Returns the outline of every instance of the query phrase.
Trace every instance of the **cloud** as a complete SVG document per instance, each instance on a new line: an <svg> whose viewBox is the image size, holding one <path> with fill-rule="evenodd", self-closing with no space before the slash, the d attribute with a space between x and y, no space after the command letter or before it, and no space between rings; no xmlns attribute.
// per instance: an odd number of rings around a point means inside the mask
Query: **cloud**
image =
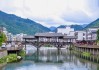
<svg viewBox="0 0 99 70"><path fill-rule="evenodd" d="M62 17L63 19L67 21L71 21L77 23L88 23L92 21L92 18L85 13L86 12L80 11L74 11L72 12L67 13L69 14L64 14Z"/></svg>
<svg viewBox="0 0 99 70"><path fill-rule="evenodd" d="M98 18L99 18L99 1L97 0L0 0L0 10L1 10L8 13L13 14L17 14L15 15L20 16L24 18L29 18L37 22L41 23L41 24L49 27L50 26L57 26L65 24L65 25L76 24L82 24L89 23Z"/></svg>

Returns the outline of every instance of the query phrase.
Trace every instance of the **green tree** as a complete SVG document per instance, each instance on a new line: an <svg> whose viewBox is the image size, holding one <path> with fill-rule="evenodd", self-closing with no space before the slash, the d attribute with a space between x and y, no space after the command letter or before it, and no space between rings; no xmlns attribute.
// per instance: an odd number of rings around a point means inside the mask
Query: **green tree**
<svg viewBox="0 0 99 70"><path fill-rule="evenodd" d="M5 34L1 32L0 35L0 45L1 47L2 43L6 42L7 38Z"/></svg>
<svg viewBox="0 0 99 70"><path fill-rule="evenodd" d="M97 45L99 42L99 29L97 32Z"/></svg>

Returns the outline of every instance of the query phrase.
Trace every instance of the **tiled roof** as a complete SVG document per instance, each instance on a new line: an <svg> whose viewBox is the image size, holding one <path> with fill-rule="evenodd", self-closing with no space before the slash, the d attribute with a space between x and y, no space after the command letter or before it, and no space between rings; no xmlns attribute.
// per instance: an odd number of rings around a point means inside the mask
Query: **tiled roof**
<svg viewBox="0 0 99 70"><path fill-rule="evenodd" d="M74 36L68 36L64 35L64 38L67 39L76 39L78 37Z"/></svg>
<svg viewBox="0 0 99 70"><path fill-rule="evenodd" d="M36 38L33 36L24 36L23 39L26 38Z"/></svg>
<svg viewBox="0 0 99 70"><path fill-rule="evenodd" d="M57 37L61 36L62 38L63 34L61 33L36 33L35 36L41 36L45 37L43 36L48 37Z"/></svg>

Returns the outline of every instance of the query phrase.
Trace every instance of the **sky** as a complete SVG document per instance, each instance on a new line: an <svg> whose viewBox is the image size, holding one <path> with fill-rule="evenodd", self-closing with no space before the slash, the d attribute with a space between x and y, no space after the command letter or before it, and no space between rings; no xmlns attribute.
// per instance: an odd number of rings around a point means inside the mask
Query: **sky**
<svg viewBox="0 0 99 70"><path fill-rule="evenodd" d="M34 20L34 21L39 23L43 25L48 27L53 26L65 25L78 24L86 24L90 23L98 18L99 18L99 0L0 0L0 10L10 14L14 14L23 18L28 18Z"/></svg>

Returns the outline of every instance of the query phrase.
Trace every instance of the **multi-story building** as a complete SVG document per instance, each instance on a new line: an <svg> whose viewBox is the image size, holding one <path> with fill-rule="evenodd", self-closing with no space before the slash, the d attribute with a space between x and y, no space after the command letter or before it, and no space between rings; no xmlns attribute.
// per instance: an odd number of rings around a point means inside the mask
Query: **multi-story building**
<svg viewBox="0 0 99 70"><path fill-rule="evenodd" d="M85 30L81 31L76 31L75 36L76 34L77 39L76 40L80 41L84 40L95 41L97 38L97 31L99 28L99 27L91 27L93 28L89 28Z"/></svg>
<svg viewBox="0 0 99 70"><path fill-rule="evenodd" d="M79 41L86 40L86 31L77 31L76 30L75 35L77 38L76 40Z"/></svg>
<svg viewBox="0 0 99 70"><path fill-rule="evenodd" d="M72 42L76 42L76 38L74 28L71 28L71 26L67 26L64 28L59 28L57 29L57 33L62 33L64 36L64 41L66 42L70 42L72 39Z"/></svg>
<svg viewBox="0 0 99 70"><path fill-rule="evenodd" d="M23 37L27 35L28 34L19 33L21 34L16 34L14 37L15 41L23 41Z"/></svg>
<svg viewBox="0 0 99 70"><path fill-rule="evenodd" d="M59 28L57 29L57 33L61 33L68 36L74 36L75 34L74 28L69 27L71 26L67 26L64 28Z"/></svg>
<svg viewBox="0 0 99 70"><path fill-rule="evenodd" d="M10 33L8 33L7 36L7 41L13 41L13 35Z"/></svg>
<svg viewBox="0 0 99 70"><path fill-rule="evenodd" d="M99 28L99 27L92 27L85 30L79 31L74 31L74 28L69 27L71 26L67 26L64 28L59 28L57 29L57 33L61 33L67 36L75 37L75 35L77 39L75 40L80 41L84 40L91 41L95 41L97 38L97 31Z"/></svg>
<svg viewBox="0 0 99 70"><path fill-rule="evenodd" d="M97 32L99 28L99 27L90 27L92 28L88 28L87 31L87 40L96 40L97 38Z"/></svg>

